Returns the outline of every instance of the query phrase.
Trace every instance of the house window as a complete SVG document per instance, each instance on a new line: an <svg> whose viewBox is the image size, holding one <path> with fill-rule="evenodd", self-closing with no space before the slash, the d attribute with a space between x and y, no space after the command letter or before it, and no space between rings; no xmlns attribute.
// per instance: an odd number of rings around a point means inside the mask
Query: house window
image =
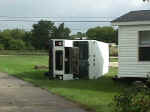
<svg viewBox="0 0 150 112"><path fill-rule="evenodd" d="M139 34L139 61L150 61L150 31L140 31Z"/></svg>

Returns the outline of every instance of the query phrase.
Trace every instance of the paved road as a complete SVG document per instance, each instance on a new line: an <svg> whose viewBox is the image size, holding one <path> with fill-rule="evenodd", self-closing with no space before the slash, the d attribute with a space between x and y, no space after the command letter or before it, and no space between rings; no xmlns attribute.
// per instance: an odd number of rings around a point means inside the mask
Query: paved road
<svg viewBox="0 0 150 112"><path fill-rule="evenodd" d="M0 73L0 112L86 112L86 111L77 106L77 105L63 99L62 97L56 96L45 90L33 86L33 85L23 81L11 76L8 76L8 75L4 73Z"/></svg>

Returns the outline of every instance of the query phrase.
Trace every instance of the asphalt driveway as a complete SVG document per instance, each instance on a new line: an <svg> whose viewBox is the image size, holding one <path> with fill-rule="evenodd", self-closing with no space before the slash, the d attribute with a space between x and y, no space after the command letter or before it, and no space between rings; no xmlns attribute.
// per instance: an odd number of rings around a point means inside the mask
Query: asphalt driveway
<svg viewBox="0 0 150 112"><path fill-rule="evenodd" d="M9 76L5 73L0 73L0 112L86 112L86 111L82 109L77 105L69 101L67 101L61 97L54 95L47 91L37 87L34 87L33 85L23 81L11 76Z"/></svg>

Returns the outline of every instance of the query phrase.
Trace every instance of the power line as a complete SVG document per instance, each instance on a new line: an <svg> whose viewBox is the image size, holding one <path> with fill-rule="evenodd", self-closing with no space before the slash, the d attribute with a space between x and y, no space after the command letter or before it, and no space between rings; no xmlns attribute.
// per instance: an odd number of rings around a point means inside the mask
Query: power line
<svg viewBox="0 0 150 112"><path fill-rule="evenodd" d="M31 18L29 19L34 18L117 18L115 17L100 17L96 16L98 17L92 17L90 16L88 17L89 16L85 17L79 16L75 17L77 16L64 17L57 17L53 16L49 17L32 17L18 16L0 16L0 18Z"/></svg>
<svg viewBox="0 0 150 112"><path fill-rule="evenodd" d="M75 21L67 20L53 21L53 20L50 22L63 22L64 23L69 22L67 23L71 22L70 23L74 22L77 23L75 22L82 23L84 22L85 24L87 22L94 23L98 22L96 23L101 22L112 22L110 21L105 20L97 21L91 21L87 20L81 21ZM31 20L15 20L17 19L6 20L2 19L4 20L1 19L0 21L4 21L13 22L37 22L39 21Z"/></svg>

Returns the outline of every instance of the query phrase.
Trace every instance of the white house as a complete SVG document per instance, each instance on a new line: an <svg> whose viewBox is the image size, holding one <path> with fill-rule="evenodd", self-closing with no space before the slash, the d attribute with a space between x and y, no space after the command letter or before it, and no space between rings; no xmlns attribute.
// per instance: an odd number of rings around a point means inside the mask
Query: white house
<svg viewBox="0 0 150 112"><path fill-rule="evenodd" d="M118 77L131 77L146 78L148 75L150 71L150 10L142 10L138 11L132 11L112 21L112 25L117 26L118 26L119 38L119 70Z"/></svg>

